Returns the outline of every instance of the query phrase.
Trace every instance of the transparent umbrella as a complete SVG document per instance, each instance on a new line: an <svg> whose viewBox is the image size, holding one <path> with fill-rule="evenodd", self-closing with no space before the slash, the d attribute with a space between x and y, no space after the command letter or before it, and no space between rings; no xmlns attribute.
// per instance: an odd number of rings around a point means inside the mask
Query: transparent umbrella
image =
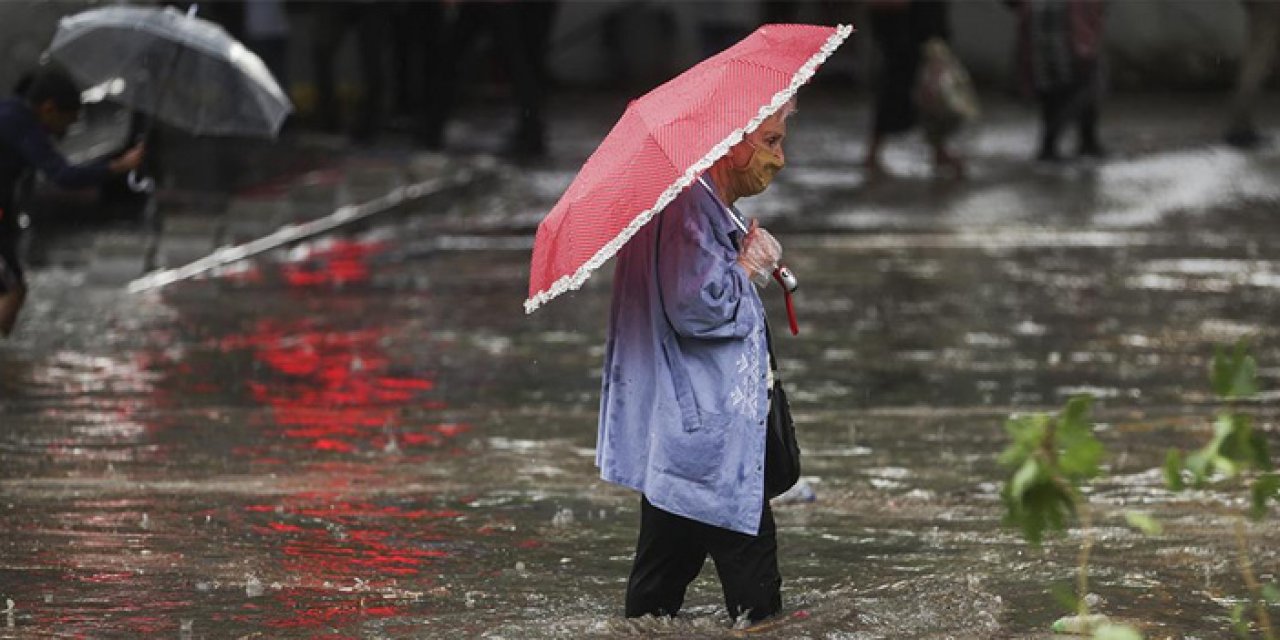
<svg viewBox="0 0 1280 640"><path fill-rule="evenodd" d="M91 91L192 134L273 138L293 106L261 59L215 24L196 17L193 10L184 14L170 7L108 6L75 14L62 19L47 53Z"/></svg>

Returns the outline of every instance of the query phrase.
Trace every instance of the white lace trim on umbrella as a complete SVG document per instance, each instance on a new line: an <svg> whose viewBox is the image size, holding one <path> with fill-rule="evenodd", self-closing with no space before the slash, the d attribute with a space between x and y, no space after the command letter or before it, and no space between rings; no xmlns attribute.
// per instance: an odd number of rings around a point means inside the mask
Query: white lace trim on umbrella
<svg viewBox="0 0 1280 640"><path fill-rule="evenodd" d="M852 25L840 25L819 50L796 72L788 86L775 94L769 103L761 107L757 114L743 127L735 130L686 170L682 176L661 193L655 205L639 214L613 239L607 243L572 274L561 277L548 289L531 296L524 304L526 315L531 313L550 300L566 292L581 288L592 273L617 253L625 243L699 176L765 120L781 109L814 74L819 66L832 54L853 31Z"/></svg>

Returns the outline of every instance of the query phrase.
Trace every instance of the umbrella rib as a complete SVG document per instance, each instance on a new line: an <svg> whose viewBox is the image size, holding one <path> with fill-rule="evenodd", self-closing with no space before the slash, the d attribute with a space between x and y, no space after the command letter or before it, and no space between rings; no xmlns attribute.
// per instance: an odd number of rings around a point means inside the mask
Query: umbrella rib
<svg viewBox="0 0 1280 640"><path fill-rule="evenodd" d="M677 180L662 192L653 206L639 213L621 232L602 247L585 263L572 273L560 277L550 287L529 297L524 304L526 314L530 314L550 300L568 291L580 289L591 274L619 251L624 244L717 160L724 155L748 133L754 130L766 119L775 113L794 96L799 89L810 80L818 68L843 42L853 31L852 25L840 25L821 47L796 71L787 87L777 92L744 127L736 129L684 172Z"/></svg>

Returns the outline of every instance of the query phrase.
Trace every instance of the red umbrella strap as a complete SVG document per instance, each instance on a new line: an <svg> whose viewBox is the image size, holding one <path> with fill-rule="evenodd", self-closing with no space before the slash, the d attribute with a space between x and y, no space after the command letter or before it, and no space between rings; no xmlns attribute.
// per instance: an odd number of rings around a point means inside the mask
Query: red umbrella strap
<svg viewBox="0 0 1280 640"><path fill-rule="evenodd" d="M791 292L786 282L784 282L780 269L773 270L773 277L779 284L782 289L785 300L790 329L793 335L798 335L798 323L794 308L793 297Z"/></svg>

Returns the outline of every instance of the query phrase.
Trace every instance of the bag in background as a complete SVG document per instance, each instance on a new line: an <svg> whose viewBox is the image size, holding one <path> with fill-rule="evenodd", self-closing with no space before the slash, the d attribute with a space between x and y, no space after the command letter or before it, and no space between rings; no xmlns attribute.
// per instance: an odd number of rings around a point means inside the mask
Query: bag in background
<svg viewBox="0 0 1280 640"><path fill-rule="evenodd" d="M943 39L933 38L922 44L922 58L914 89L913 97L918 111L921 126L927 138L933 142L940 142L951 136L963 126L975 120L980 114L979 102L969 74Z"/></svg>

